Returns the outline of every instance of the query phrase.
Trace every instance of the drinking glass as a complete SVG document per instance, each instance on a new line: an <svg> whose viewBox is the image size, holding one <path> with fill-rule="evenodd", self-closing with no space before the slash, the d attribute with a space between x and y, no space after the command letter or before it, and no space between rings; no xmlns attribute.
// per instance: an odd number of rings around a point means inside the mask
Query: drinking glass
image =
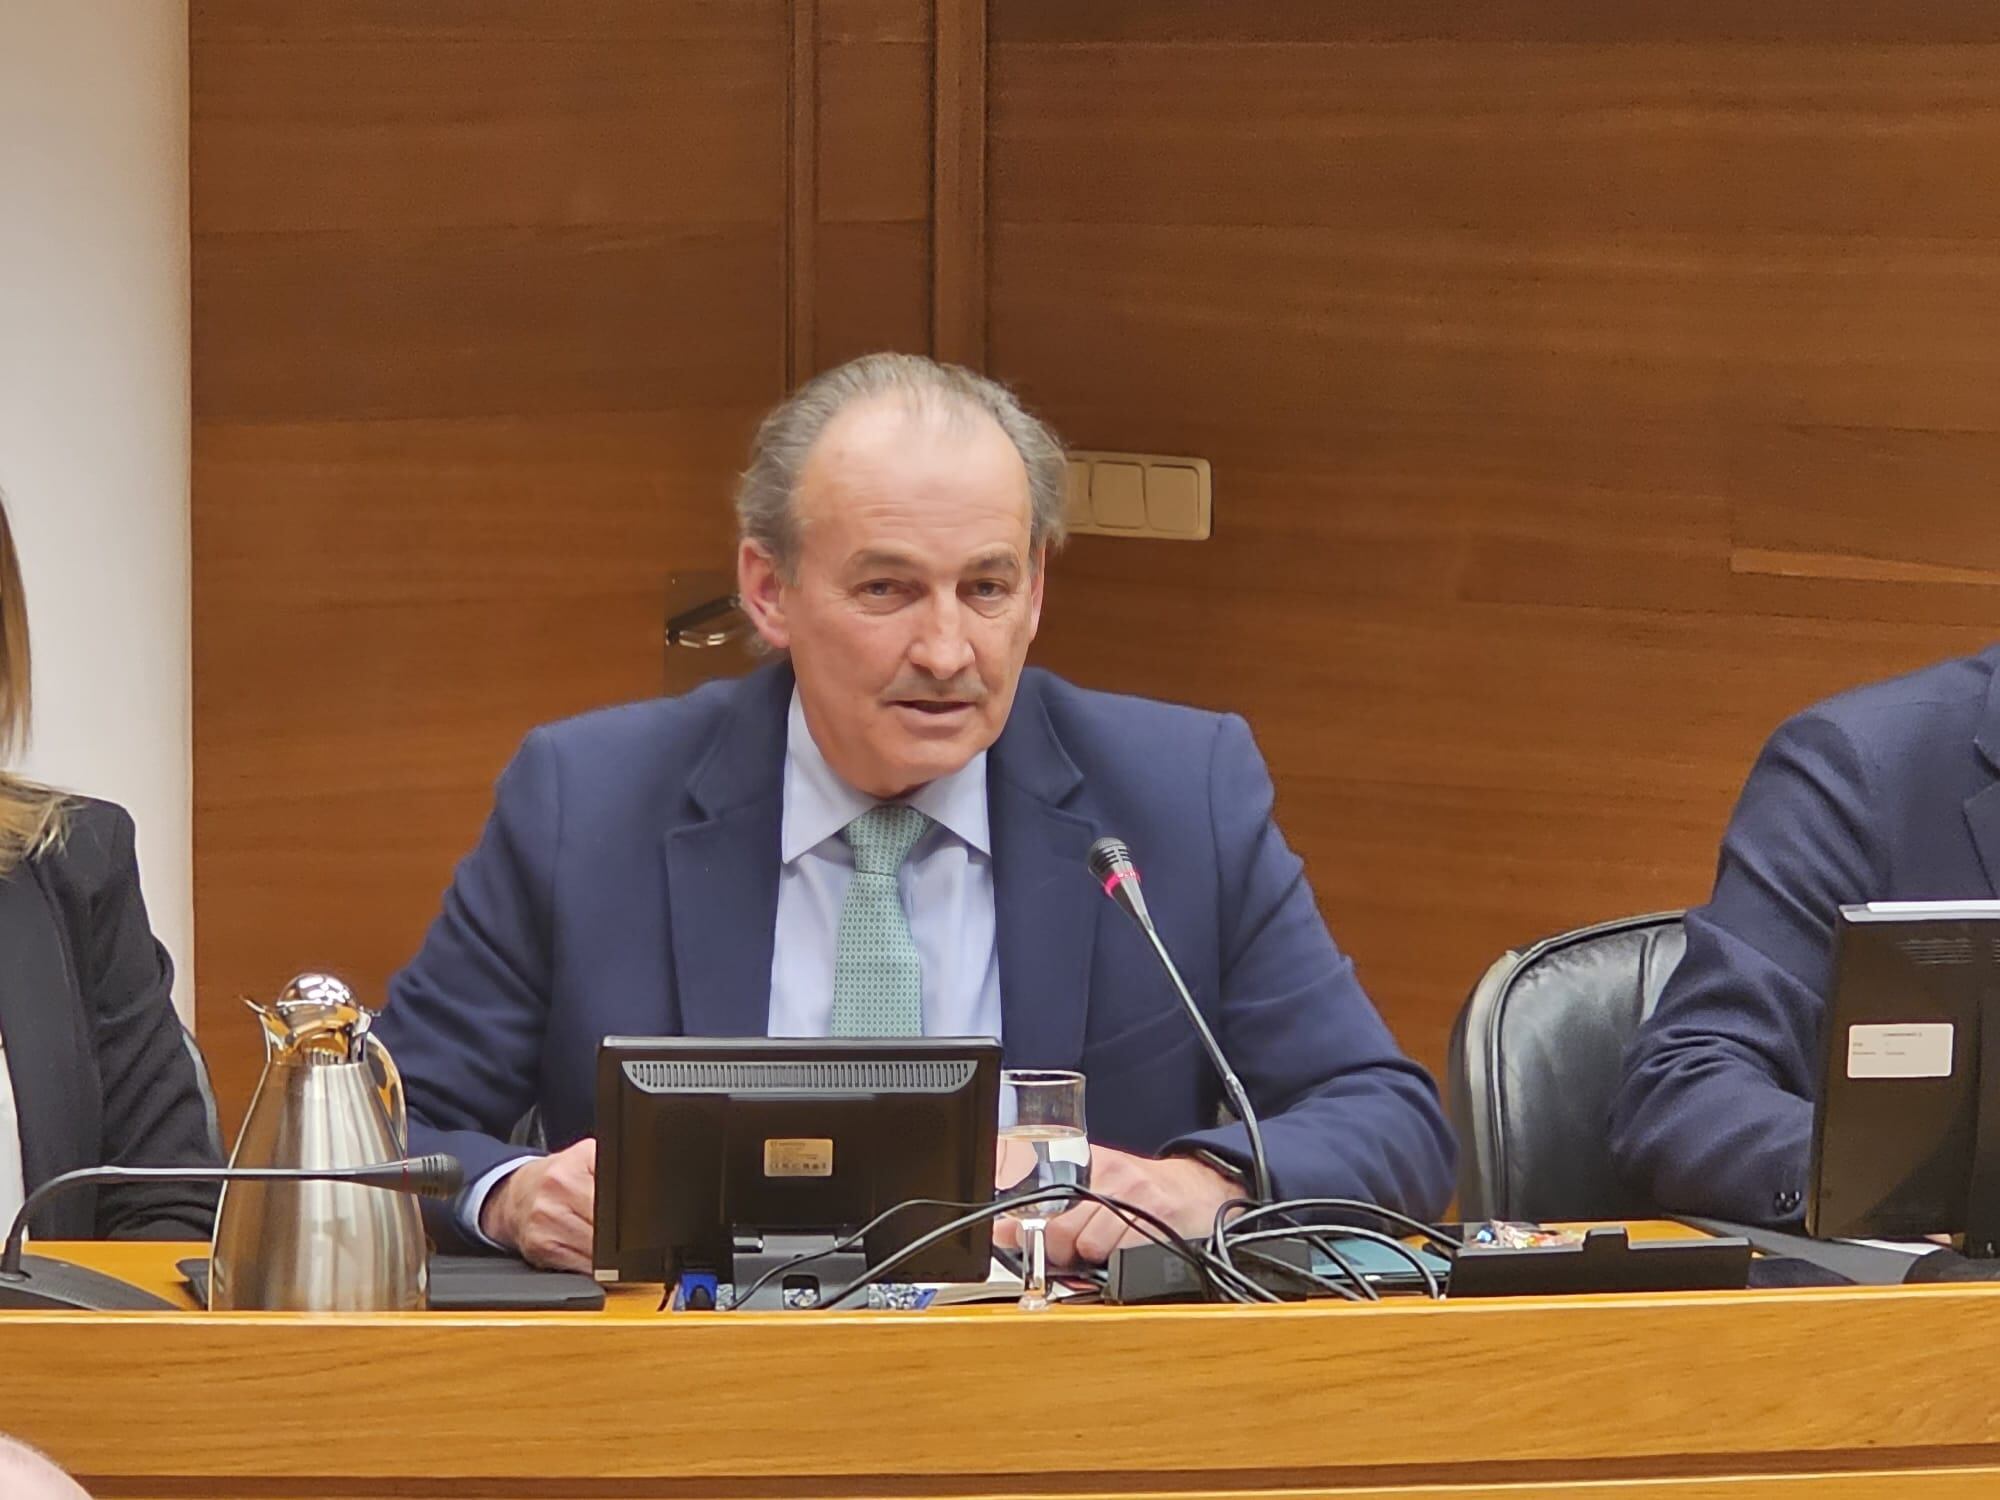
<svg viewBox="0 0 2000 1500"><path fill-rule="evenodd" d="M1000 1082L999 1158L996 1179L999 1197L1010 1197L1036 1188L1070 1185L1088 1187L1090 1176L1090 1151L1084 1107L1085 1078L1080 1072L1053 1070L1003 1070ZM1021 1247L1025 1271L1021 1309L1035 1311L1048 1307L1044 1230L1048 1219L1075 1201L1059 1197L1032 1201L1007 1210L1021 1225Z"/></svg>

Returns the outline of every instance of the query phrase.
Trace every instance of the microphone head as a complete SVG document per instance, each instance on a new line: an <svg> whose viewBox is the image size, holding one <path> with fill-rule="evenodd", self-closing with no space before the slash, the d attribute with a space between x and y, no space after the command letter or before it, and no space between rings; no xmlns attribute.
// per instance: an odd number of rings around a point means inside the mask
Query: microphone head
<svg viewBox="0 0 2000 1500"><path fill-rule="evenodd" d="M1090 847L1087 858L1089 870L1101 882L1108 882L1113 876L1133 869L1133 862L1129 849L1122 839L1110 836L1097 839Z"/></svg>
<svg viewBox="0 0 2000 1500"><path fill-rule="evenodd" d="M449 1198L463 1186L465 1170L457 1157L446 1154L434 1154L419 1157L405 1158L355 1170L341 1178L364 1185L431 1198Z"/></svg>
<svg viewBox="0 0 2000 1500"><path fill-rule="evenodd" d="M1140 887L1139 874L1126 844L1116 837L1106 836L1095 841L1089 849L1087 859L1088 867L1109 898L1145 929L1151 930L1151 921Z"/></svg>
<svg viewBox="0 0 2000 1500"><path fill-rule="evenodd" d="M412 1159L410 1175L412 1184L421 1197L450 1198L461 1189L464 1183L464 1168L458 1157L447 1154L433 1154Z"/></svg>

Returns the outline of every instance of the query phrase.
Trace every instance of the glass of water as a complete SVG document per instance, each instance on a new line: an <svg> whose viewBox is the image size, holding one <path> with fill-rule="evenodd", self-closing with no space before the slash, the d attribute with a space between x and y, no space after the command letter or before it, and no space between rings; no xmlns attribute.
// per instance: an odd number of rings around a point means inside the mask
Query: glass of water
<svg viewBox="0 0 2000 1500"><path fill-rule="evenodd" d="M1073 1071L1003 1070L1000 1082L999 1158L996 1173L997 1196L1011 1197L1040 1187L1090 1185L1090 1151L1084 1107L1085 1076ZM1044 1233L1047 1220L1076 1201L1058 1197L1032 1201L1007 1210L1021 1225L1021 1248L1025 1272L1021 1309L1038 1311L1048 1306Z"/></svg>

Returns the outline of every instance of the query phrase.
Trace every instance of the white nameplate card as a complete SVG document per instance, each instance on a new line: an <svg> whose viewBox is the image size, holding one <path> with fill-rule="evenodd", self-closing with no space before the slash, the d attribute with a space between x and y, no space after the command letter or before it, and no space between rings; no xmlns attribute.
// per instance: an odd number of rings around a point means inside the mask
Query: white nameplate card
<svg viewBox="0 0 2000 1500"><path fill-rule="evenodd" d="M1954 1026L1948 1022L1930 1023L1856 1024L1848 1029L1846 1076L1851 1079L1911 1079L1948 1077L1952 1073Z"/></svg>

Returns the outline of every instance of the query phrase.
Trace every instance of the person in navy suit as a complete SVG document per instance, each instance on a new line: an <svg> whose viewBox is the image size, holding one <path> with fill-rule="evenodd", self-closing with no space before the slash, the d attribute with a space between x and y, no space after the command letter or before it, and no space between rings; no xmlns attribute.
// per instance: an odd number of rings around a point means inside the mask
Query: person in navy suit
<svg viewBox="0 0 2000 1500"><path fill-rule="evenodd" d="M1686 950L1656 1009L1630 1046L1611 1121L1613 1159L1628 1180L1666 1210L1776 1226L1792 1224L1804 1213L1821 1029L1833 979L1833 932L1839 906L1879 900L1950 900L1994 897L2000 861L2000 644L1981 653L1841 695L1802 712L1778 728L1753 766L1725 835L1712 899L1686 916Z"/></svg>
<svg viewBox="0 0 2000 1500"><path fill-rule="evenodd" d="M1324 925L1299 861L1272 823L1272 782L1241 718L1084 690L1023 663L1041 615L1047 553L1061 541L1065 460L1054 438L994 382L914 356L874 355L816 377L764 420L737 496L739 600L765 644L783 655L743 678L534 730L502 776L483 839L462 864L420 952L394 980L380 1032L403 1067L414 1151L456 1154L469 1186L432 1224L442 1240L507 1248L542 1266L591 1265L595 1053L603 1035L992 1034L1012 1067L1079 1068L1087 1075L1094 1186L1199 1232L1241 1187L1249 1153L1240 1125L1218 1123L1219 1089L1196 1037L1139 934L1093 886L1085 853L1102 834L1124 837L1142 864L1154 917L1263 1118L1270 1167L1280 1194L1353 1197L1428 1216L1448 1200L1453 1149L1431 1079L1399 1050ZM1050 1224L1052 1258L1099 1261L1133 1233L1117 1216L1082 1206ZM541 1156L505 1138L533 1105L555 1150Z"/></svg>

